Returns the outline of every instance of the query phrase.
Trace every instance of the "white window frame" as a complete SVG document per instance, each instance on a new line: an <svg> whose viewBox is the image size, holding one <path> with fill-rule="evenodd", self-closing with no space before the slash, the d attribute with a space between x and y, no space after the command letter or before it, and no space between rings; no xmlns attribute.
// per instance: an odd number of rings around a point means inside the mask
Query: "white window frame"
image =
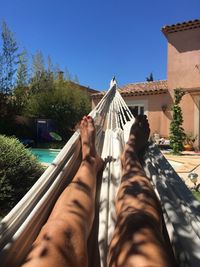
<svg viewBox="0 0 200 267"><path fill-rule="evenodd" d="M144 107L144 115L148 116L148 100L127 100L125 101L128 107L133 107L137 106L140 107Z"/></svg>

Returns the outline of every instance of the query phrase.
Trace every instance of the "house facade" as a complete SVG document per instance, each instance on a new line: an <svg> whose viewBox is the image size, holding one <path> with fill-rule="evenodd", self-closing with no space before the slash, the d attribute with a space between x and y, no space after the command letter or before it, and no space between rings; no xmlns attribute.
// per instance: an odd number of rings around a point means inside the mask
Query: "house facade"
<svg viewBox="0 0 200 267"><path fill-rule="evenodd" d="M196 143L198 147L200 144L200 20L194 20L163 27L162 31L168 42L168 55L167 76L167 80L159 81L135 83L126 85L118 89L134 115L141 114L146 114L148 117L151 129L151 134L158 133L162 137L169 137L169 128L172 117L171 107L173 103L173 93L175 88L182 88L185 92L181 102L184 120L183 127L186 133L192 133L198 136ZM101 92L92 96L92 103L94 107L100 100L104 93Z"/></svg>

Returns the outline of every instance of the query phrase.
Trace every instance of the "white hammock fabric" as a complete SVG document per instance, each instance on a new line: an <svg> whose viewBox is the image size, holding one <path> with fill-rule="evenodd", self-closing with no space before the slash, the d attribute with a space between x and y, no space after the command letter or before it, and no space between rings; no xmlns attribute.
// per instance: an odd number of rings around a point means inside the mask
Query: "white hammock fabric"
<svg viewBox="0 0 200 267"><path fill-rule="evenodd" d="M0 258L1 266L19 266L25 258L41 228L47 219L50 212L59 195L71 180L76 172L80 164L80 149L79 132L77 130L53 162L30 190L23 198L0 223ZM94 119L97 131L97 151L107 163L103 173L102 182L100 193L99 224L99 233L98 237L101 263L101 267L105 267L109 242L110 242L115 224L115 217L114 202L117 190L120 182L121 172L120 156L130 131L130 127L134 121L133 117L124 100L116 89L116 83L112 80L110 88L100 102L90 114ZM181 266L200 267L200 204L193 198L191 193L157 148L152 143L146 153L145 158L145 170L147 174L152 180L156 192L162 204L165 222L175 254ZM93 262L93 266L98 266Z"/></svg>

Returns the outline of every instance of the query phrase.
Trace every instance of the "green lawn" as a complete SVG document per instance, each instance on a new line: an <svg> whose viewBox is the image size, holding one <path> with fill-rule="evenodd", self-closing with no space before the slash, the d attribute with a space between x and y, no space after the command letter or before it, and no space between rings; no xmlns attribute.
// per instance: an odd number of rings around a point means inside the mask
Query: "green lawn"
<svg viewBox="0 0 200 267"><path fill-rule="evenodd" d="M200 192L192 191L192 193L199 202L200 202Z"/></svg>

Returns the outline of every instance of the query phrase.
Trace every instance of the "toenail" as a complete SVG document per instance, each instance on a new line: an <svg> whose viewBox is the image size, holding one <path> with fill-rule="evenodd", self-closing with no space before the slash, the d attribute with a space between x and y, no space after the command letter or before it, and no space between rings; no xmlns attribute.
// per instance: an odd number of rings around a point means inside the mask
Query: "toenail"
<svg viewBox="0 0 200 267"><path fill-rule="evenodd" d="M92 119L92 117L91 116L87 116L87 119Z"/></svg>

